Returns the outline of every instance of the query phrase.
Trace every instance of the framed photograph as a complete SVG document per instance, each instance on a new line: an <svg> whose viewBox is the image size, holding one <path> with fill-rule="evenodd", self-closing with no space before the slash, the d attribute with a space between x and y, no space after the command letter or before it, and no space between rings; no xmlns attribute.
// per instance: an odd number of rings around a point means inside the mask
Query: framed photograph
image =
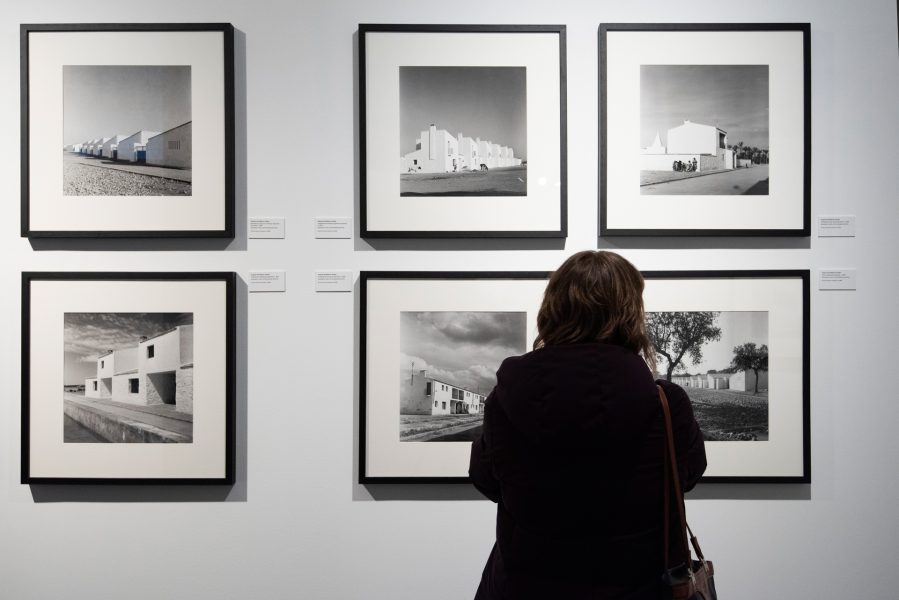
<svg viewBox="0 0 899 600"><path fill-rule="evenodd" d="M60 273L25 272L22 277L22 483L233 484L235 472L235 274L230 272L178 273L98 272Z"/></svg>
<svg viewBox="0 0 899 600"><path fill-rule="evenodd" d="M810 236L811 159L810 28L808 23L726 24L609 24L600 25L600 236L691 235Z"/></svg>
<svg viewBox="0 0 899 600"><path fill-rule="evenodd" d="M360 235L365 238L536 237L561 238L567 236L566 125L566 30L564 25L363 25L359 26Z"/></svg>
<svg viewBox="0 0 899 600"><path fill-rule="evenodd" d="M644 297L648 333L657 353L657 379L666 379L680 385L689 395L696 418L704 435L708 464L702 482L809 483L810 477L809 410L809 271L721 271L643 272L646 282Z"/></svg>
<svg viewBox="0 0 899 600"><path fill-rule="evenodd" d="M466 483L471 441L481 433L484 401L495 384L495 372L504 358L529 352L536 336L536 318L549 274L541 272L361 272L359 483ZM695 271L687 272L644 272L648 331L657 350L657 379L669 379L686 389L706 440L708 467L703 482L808 482L810 478L808 367L808 271Z"/></svg>
<svg viewBox="0 0 899 600"><path fill-rule="evenodd" d="M233 26L221 23L194 23L186 24L24 24L20 26L21 94L21 236L26 237L205 237L232 238L234 234L234 71Z"/></svg>
<svg viewBox="0 0 899 600"><path fill-rule="evenodd" d="M536 317L549 274L544 272L362 272L360 276L361 301L360 336L360 408L359 483L450 483L467 482L470 444L481 432L484 401L496 383L495 373L504 358L529 351L536 336Z"/></svg>

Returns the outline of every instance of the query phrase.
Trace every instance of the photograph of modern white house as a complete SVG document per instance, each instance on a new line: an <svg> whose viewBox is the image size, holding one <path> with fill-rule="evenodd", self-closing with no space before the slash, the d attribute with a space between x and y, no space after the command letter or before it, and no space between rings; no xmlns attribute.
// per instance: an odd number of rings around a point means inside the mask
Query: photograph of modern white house
<svg viewBox="0 0 899 600"><path fill-rule="evenodd" d="M767 195L769 191L769 65L640 65L640 194L663 195Z"/></svg>
<svg viewBox="0 0 899 600"><path fill-rule="evenodd" d="M160 196L191 195L192 175L191 66L115 65L63 65L63 138L64 154L63 193L67 196Z"/></svg>
<svg viewBox="0 0 899 600"><path fill-rule="evenodd" d="M64 313L64 441L68 443L89 442L188 443L193 441L193 313Z"/></svg>
<svg viewBox="0 0 899 600"><path fill-rule="evenodd" d="M472 441L480 434L486 397L497 383L495 373L504 358L526 352L526 313L522 312L426 312L401 312L400 320L400 441Z"/></svg>
<svg viewBox="0 0 899 600"><path fill-rule="evenodd" d="M526 67L484 67L400 66L399 71L400 97L400 196L527 196L527 130Z"/></svg>
<svg viewBox="0 0 899 600"><path fill-rule="evenodd" d="M692 311L688 312L651 312L646 314L647 332L657 353L657 377L680 385L688 393L697 421L707 441L763 441L768 439L769 426L768 411L768 311Z"/></svg>

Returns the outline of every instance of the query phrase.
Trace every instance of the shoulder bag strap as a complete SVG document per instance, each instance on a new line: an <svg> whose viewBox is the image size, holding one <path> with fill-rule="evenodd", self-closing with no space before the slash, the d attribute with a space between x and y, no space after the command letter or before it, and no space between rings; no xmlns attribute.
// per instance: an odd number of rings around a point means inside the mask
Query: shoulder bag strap
<svg viewBox="0 0 899 600"><path fill-rule="evenodd" d="M677 508L679 520L678 532L681 538L685 558L689 569L690 555L687 537L687 526L685 514L685 508L682 490L680 483L674 441L673 429L670 411L666 395L662 387L657 385L661 405L665 424L665 436L666 440L665 451L666 458L665 465L665 488L664 492L665 506L664 511L665 530L664 534L665 548L665 569L670 568L668 552L669 540L669 512L670 502L669 489L673 488L675 501ZM669 486L669 472L671 484Z"/></svg>

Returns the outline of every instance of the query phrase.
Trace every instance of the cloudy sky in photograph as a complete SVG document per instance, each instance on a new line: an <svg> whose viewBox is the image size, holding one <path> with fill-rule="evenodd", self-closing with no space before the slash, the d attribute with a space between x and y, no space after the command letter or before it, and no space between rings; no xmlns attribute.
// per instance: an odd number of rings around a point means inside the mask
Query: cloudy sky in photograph
<svg viewBox="0 0 899 600"><path fill-rule="evenodd" d="M96 357L108 350L136 347L141 336L152 337L180 325L193 324L193 313L64 313L64 379L66 385L83 384L86 378L96 376Z"/></svg>
<svg viewBox="0 0 899 600"><path fill-rule="evenodd" d="M702 347L703 361L697 364L691 364L689 356L685 356L682 363L688 373L706 373L709 369L722 370L729 366L733 356L733 348L749 342L754 342L758 346L768 343L768 311L724 311L719 313L715 325L721 329L721 340L714 342L708 342ZM662 356L657 369L664 374L666 365ZM682 368L675 372L683 372Z"/></svg>
<svg viewBox="0 0 899 600"><path fill-rule="evenodd" d="M79 143L97 138L121 135L129 136L141 130L163 132L191 120L191 66L103 65L63 65L63 113L64 145Z"/></svg>
<svg viewBox="0 0 899 600"><path fill-rule="evenodd" d="M657 131L663 145L667 145L667 129L683 124L684 120L715 126L727 132L728 143L734 145L743 140L744 145L769 148L769 82L768 65L641 65L640 90L641 121L640 148L651 146Z"/></svg>
<svg viewBox="0 0 899 600"><path fill-rule="evenodd" d="M454 138L460 133L473 139L478 138L512 148L515 157L527 159L527 144L526 67L417 67L400 66L400 153L404 155L415 150L416 138L433 123L439 129L446 129Z"/></svg>
<svg viewBox="0 0 899 600"><path fill-rule="evenodd" d="M526 352L526 312L402 312L400 316L400 364L401 376L409 377L413 361L415 372L426 369L429 376L461 388L487 395L496 384L495 373L504 358Z"/></svg>

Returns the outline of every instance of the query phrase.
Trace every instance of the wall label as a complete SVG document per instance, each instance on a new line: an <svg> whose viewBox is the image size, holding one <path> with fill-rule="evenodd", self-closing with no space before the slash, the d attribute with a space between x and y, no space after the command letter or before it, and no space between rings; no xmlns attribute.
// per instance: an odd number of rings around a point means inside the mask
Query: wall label
<svg viewBox="0 0 899 600"><path fill-rule="evenodd" d="M318 239L348 239L352 238L353 230L352 219L344 217L314 217L314 236Z"/></svg>
<svg viewBox="0 0 899 600"><path fill-rule="evenodd" d="M856 290L856 279L857 269L819 269L819 290Z"/></svg>
<svg viewBox="0 0 899 600"><path fill-rule="evenodd" d="M327 271L318 269L315 273L315 292L351 292L353 288L353 275L352 271L346 270L333 270Z"/></svg>
<svg viewBox="0 0 899 600"><path fill-rule="evenodd" d="M856 215L819 215L818 220L818 237L855 237L856 233Z"/></svg>
<svg viewBox="0 0 899 600"><path fill-rule="evenodd" d="M254 239L285 239L285 217L251 217L249 220L249 238Z"/></svg>
<svg viewBox="0 0 899 600"><path fill-rule="evenodd" d="M286 271L249 271L248 292L286 292Z"/></svg>

